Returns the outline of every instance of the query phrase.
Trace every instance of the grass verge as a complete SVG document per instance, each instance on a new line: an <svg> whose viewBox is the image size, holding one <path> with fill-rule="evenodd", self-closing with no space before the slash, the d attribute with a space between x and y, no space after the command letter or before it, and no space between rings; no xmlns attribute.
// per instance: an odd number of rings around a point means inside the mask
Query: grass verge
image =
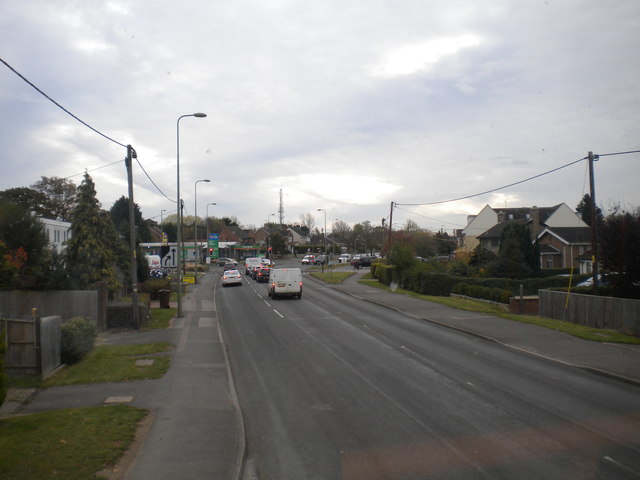
<svg viewBox="0 0 640 480"><path fill-rule="evenodd" d="M163 329L168 328L171 320L176 314L178 308L152 308L150 311L150 318L148 322L143 326L143 330Z"/></svg>
<svg viewBox="0 0 640 480"><path fill-rule="evenodd" d="M80 362L66 368L44 382L44 387L79 384L131 381L145 379L156 379L162 377L170 367L170 355L153 355L155 354L169 351L173 349L173 345L166 343L152 343L154 344L130 345L121 345L113 346L109 345L97 346ZM149 365L136 365L136 360L153 359L153 363Z"/></svg>
<svg viewBox="0 0 640 480"><path fill-rule="evenodd" d="M330 270L331 271L322 272L318 271L310 272L310 276L311 275L327 283L331 283L335 284L337 283L341 283L347 278L353 275L355 272L336 271Z"/></svg>
<svg viewBox="0 0 640 480"><path fill-rule="evenodd" d="M361 283L395 293L401 294L463 310L490 314L511 320L532 324L560 331L589 341L635 344L640 344L640 338L624 334L611 330L593 328L564 321L529 315L518 315L505 312L501 306L480 301L455 297L442 297L425 295L402 289L393 289L373 279L374 280L360 280Z"/></svg>
<svg viewBox="0 0 640 480"><path fill-rule="evenodd" d="M0 420L0 480L17 479L52 479L83 480L97 478L96 473L117 461L127 449L133 440L138 422L147 414L146 410L123 405L116 406L92 407L60 410L14 417Z"/></svg>

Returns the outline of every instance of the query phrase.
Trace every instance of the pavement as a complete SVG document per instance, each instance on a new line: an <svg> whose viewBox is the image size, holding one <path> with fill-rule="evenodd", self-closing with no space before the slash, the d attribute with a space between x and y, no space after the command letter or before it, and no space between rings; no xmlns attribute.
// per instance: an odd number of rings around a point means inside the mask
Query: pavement
<svg viewBox="0 0 640 480"><path fill-rule="evenodd" d="M98 342L111 345L169 342L176 346L169 371L162 379L128 382L56 387L40 390L12 389L0 412L0 416L20 415L56 409L123 403L150 410L150 414L139 430L139 437L120 463L105 473L110 480L185 479L208 478L238 480L242 479L246 445L242 413L237 399L212 292L217 275L205 275L183 299L183 318L174 318L168 329L142 332L108 333L100 335ZM358 281L369 269L362 269L341 284L329 286L352 296L395 310L417 319L427 321L483 338L526 353L640 386L640 346L591 342L549 329L488 315L458 310L369 286Z"/></svg>

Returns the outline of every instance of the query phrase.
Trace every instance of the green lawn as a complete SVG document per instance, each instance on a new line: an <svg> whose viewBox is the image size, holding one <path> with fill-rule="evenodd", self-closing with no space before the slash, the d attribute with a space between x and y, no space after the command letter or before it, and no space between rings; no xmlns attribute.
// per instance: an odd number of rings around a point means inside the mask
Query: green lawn
<svg viewBox="0 0 640 480"><path fill-rule="evenodd" d="M96 473L116 462L127 449L133 440L138 422L146 415L148 411L129 406L120 405L114 406L68 409L0 419L0 480L31 479L46 480L51 479L82 480L100 478Z"/></svg>
<svg viewBox="0 0 640 480"><path fill-rule="evenodd" d="M110 382L119 382L146 379L156 379L162 377L170 366L170 355L154 355L154 354L171 351L174 346L168 343L157 343L153 344L111 346L107 345L97 346L81 361L64 369L43 383L45 387L65 385ZM136 360L153 359L153 364L148 366L136 366Z"/></svg>
<svg viewBox="0 0 640 480"><path fill-rule="evenodd" d="M320 271L316 271L310 272L310 276L311 275L327 283L340 283L354 274L356 272L350 271L335 271L327 269L324 273Z"/></svg>
<svg viewBox="0 0 640 480"><path fill-rule="evenodd" d="M636 344L640 344L640 338L620 333L612 330L598 329L568 322L529 315L520 315L507 313L501 306L476 300L454 297L444 297L423 295L415 292L401 289L392 289L374 279L372 280L361 280L361 283L392 292L406 295L423 300L437 303L458 309L489 314L516 321L528 323L564 332L571 335L591 341Z"/></svg>
<svg viewBox="0 0 640 480"><path fill-rule="evenodd" d="M142 330L161 329L168 328L171 320L176 314L177 310L176 308L152 308L150 311L150 318L148 322L142 326Z"/></svg>

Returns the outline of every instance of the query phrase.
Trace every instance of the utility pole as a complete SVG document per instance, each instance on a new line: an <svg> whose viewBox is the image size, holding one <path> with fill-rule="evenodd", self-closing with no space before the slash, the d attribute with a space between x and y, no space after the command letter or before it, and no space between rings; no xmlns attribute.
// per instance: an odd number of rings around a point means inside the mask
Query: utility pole
<svg viewBox="0 0 640 480"><path fill-rule="evenodd" d="M133 196L132 163L132 159L137 157L135 150L129 145L127 145L127 156L125 160L127 171L128 183L129 205L130 249L131 275L132 291L132 321L135 329L139 329L138 300L138 290L136 242L135 233L134 201Z"/></svg>
<svg viewBox="0 0 640 480"><path fill-rule="evenodd" d="M593 152L589 151L588 154L591 206L591 240L592 262L593 284L592 288L594 291L597 289L599 276L599 268L598 264L599 260L598 249L597 214L596 208L594 170L594 162L598 159L597 155L594 156Z"/></svg>
<svg viewBox="0 0 640 480"><path fill-rule="evenodd" d="M387 257L391 252L392 230L393 220L393 215L394 203L392 200L390 208L389 229L388 238Z"/></svg>

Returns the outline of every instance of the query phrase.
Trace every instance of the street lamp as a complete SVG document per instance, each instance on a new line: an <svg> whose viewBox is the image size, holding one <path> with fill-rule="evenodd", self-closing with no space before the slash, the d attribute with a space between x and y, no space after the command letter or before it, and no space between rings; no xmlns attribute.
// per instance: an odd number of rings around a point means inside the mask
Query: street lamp
<svg viewBox="0 0 640 480"><path fill-rule="evenodd" d="M205 221L206 225L207 237L207 247L209 244L208 245L209 236L209 228L208 217L209 219L208 209L209 205L217 205L217 203L213 202L206 204L206 216Z"/></svg>
<svg viewBox="0 0 640 480"><path fill-rule="evenodd" d="M203 118L207 115L203 113L195 113L191 114L183 115L177 119L176 127L177 161L177 196L176 200L177 214L177 317L182 317L182 249L181 244L182 240L181 229L182 218L180 190L180 168L179 155L180 151L179 132L180 121L182 118L189 117Z"/></svg>
<svg viewBox="0 0 640 480"><path fill-rule="evenodd" d="M162 209L161 212L161 220L160 224L161 234L161 244L164 245L164 240L163 221L163 213L167 211L166 209Z"/></svg>
<svg viewBox="0 0 640 480"><path fill-rule="evenodd" d="M324 263L328 263L328 258L326 242L327 238L326 223L326 210L318 207L317 211L323 211L324 213L324 248L325 262L322 263L322 271L324 271Z"/></svg>
<svg viewBox="0 0 640 480"><path fill-rule="evenodd" d="M197 180L194 184L194 262L195 266L194 279L194 283L198 284L197 283L198 269L200 255L197 243L198 242L197 227L197 184L200 182L204 182L209 183L211 179L203 179Z"/></svg>

